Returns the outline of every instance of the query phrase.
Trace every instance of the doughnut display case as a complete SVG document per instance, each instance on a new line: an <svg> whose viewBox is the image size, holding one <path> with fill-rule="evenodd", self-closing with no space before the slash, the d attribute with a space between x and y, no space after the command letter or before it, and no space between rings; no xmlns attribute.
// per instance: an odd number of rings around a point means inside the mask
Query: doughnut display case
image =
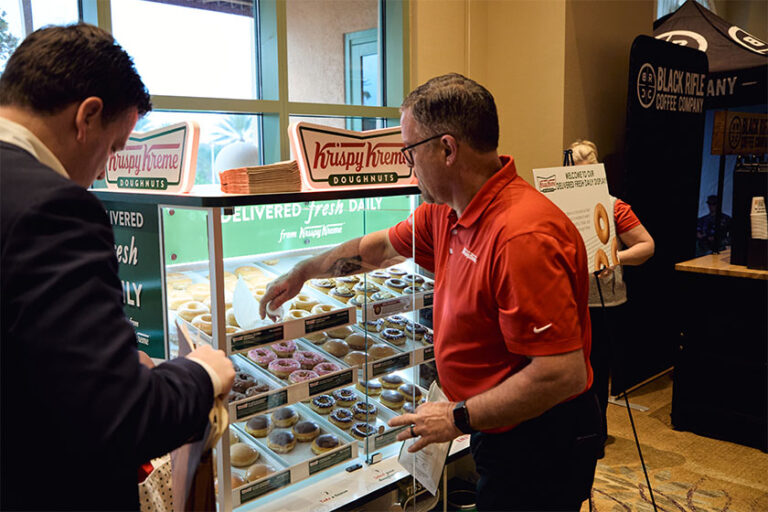
<svg viewBox="0 0 768 512"><path fill-rule="evenodd" d="M112 218L141 219L127 226L113 221L117 246L124 246L129 257L119 260L127 313L136 328L139 346L157 360L174 357L178 350L178 325L197 342L225 350L237 368L236 381L229 398L230 431L215 447L218 510L258 510L323 478L337 479L347 471L396 457L400 444L395 439L401 428L389 428L387 421L420 405L428 391L421 387L419 365L434 359L431 328L418 312L432 307L434 281L408 257L388 267L337 278L307 281L298 295L284 305L277 321L258 317L258 306L268 284L303 260L346 241L391 226L409 217L418 203L418 188L410 187L256 195L224 195L212 187L199 186L189 195L145 194L97 191Z"/></svg>

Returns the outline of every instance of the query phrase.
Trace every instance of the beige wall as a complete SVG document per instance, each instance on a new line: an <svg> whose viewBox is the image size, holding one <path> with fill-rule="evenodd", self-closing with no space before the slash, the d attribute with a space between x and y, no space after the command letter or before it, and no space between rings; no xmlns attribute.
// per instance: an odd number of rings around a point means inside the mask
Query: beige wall
<svg viewBox="0 0 768 512"><path fill-rule="evenodd" d="M436 75L451 71L463 73L485 85L495 95L501 123L500 152L514 155L521 176L530 181L532 168L561 165L563 147L575 137L594 138L605 155L623 146L623 140L629 48L636 35L651 33L655 4L652 0L413 0L411 4L411 85L415 86Z"/></svg>
<svg viewBox="0 0 768 512"><path fill-rule="evenodd" d="M715 5L718 16L756 36L764 41L768 41L768 0L715 0Z"/></svg>
<svg viewBox="0 0 768 512"><path fill-rule="evenodd" d="M291 101L345 104L344 56L344 34L378 27L378 0L288 0L286 6L289 97Z"/></svg>

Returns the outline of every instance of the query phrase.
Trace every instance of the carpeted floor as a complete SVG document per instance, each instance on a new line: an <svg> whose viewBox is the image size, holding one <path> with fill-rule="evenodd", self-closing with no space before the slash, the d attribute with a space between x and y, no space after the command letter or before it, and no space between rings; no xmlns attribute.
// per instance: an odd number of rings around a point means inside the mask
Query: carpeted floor
<svg viewBox="0 0 768 512"><path fill-rule="evenodd" d="M768 512L768 454L756 449L673 430L670 421L672 390L671 374L667 374L629 394L630 403L648 407L648 412L632 411L658 510L672 512L711 512L720 511L743 512ZM615 441L606 446L606 456L598 462L593 490L592 511L599 512L653 511L651 501L639 459L626 408L616 405L608 404L608 431ZM585 502L581 512L590 510Z"/></svg>

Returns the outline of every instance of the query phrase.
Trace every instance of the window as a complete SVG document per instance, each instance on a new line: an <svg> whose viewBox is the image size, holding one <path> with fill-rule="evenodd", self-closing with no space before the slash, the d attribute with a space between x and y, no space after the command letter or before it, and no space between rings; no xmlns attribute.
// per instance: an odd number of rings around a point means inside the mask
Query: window
<svg viewBox="0 0 768 512"><path fill-rule="evenodd" d="M43 26L51 24L67 24L79 21L78 0L2 0L0 4L0 73L4 70L7 60L21 41L30 33Z"/></svg>
<svg viewBox="0 0 768 512"><path fill-rule="evenodd" d="M686 0L657 0L657 19L674 12L685 3ZM716 14L716 8L713 0L695 0L710 11Z"/></svg>

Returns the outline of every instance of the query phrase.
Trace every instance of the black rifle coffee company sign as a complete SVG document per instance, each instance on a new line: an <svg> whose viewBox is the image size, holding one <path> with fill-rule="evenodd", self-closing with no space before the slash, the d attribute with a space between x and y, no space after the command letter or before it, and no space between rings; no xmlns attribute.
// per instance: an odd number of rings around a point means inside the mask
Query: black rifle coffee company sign
<svg viewBox="0 0 768 512"><path fill-rule="evenodd" d="M157 205L109 201L103 202L113 229L115 241L115 253L118 263L125 314L135 330L139 350L146 352L151 358L167 359L165 341L161 281L158 211Z"/></svg>

